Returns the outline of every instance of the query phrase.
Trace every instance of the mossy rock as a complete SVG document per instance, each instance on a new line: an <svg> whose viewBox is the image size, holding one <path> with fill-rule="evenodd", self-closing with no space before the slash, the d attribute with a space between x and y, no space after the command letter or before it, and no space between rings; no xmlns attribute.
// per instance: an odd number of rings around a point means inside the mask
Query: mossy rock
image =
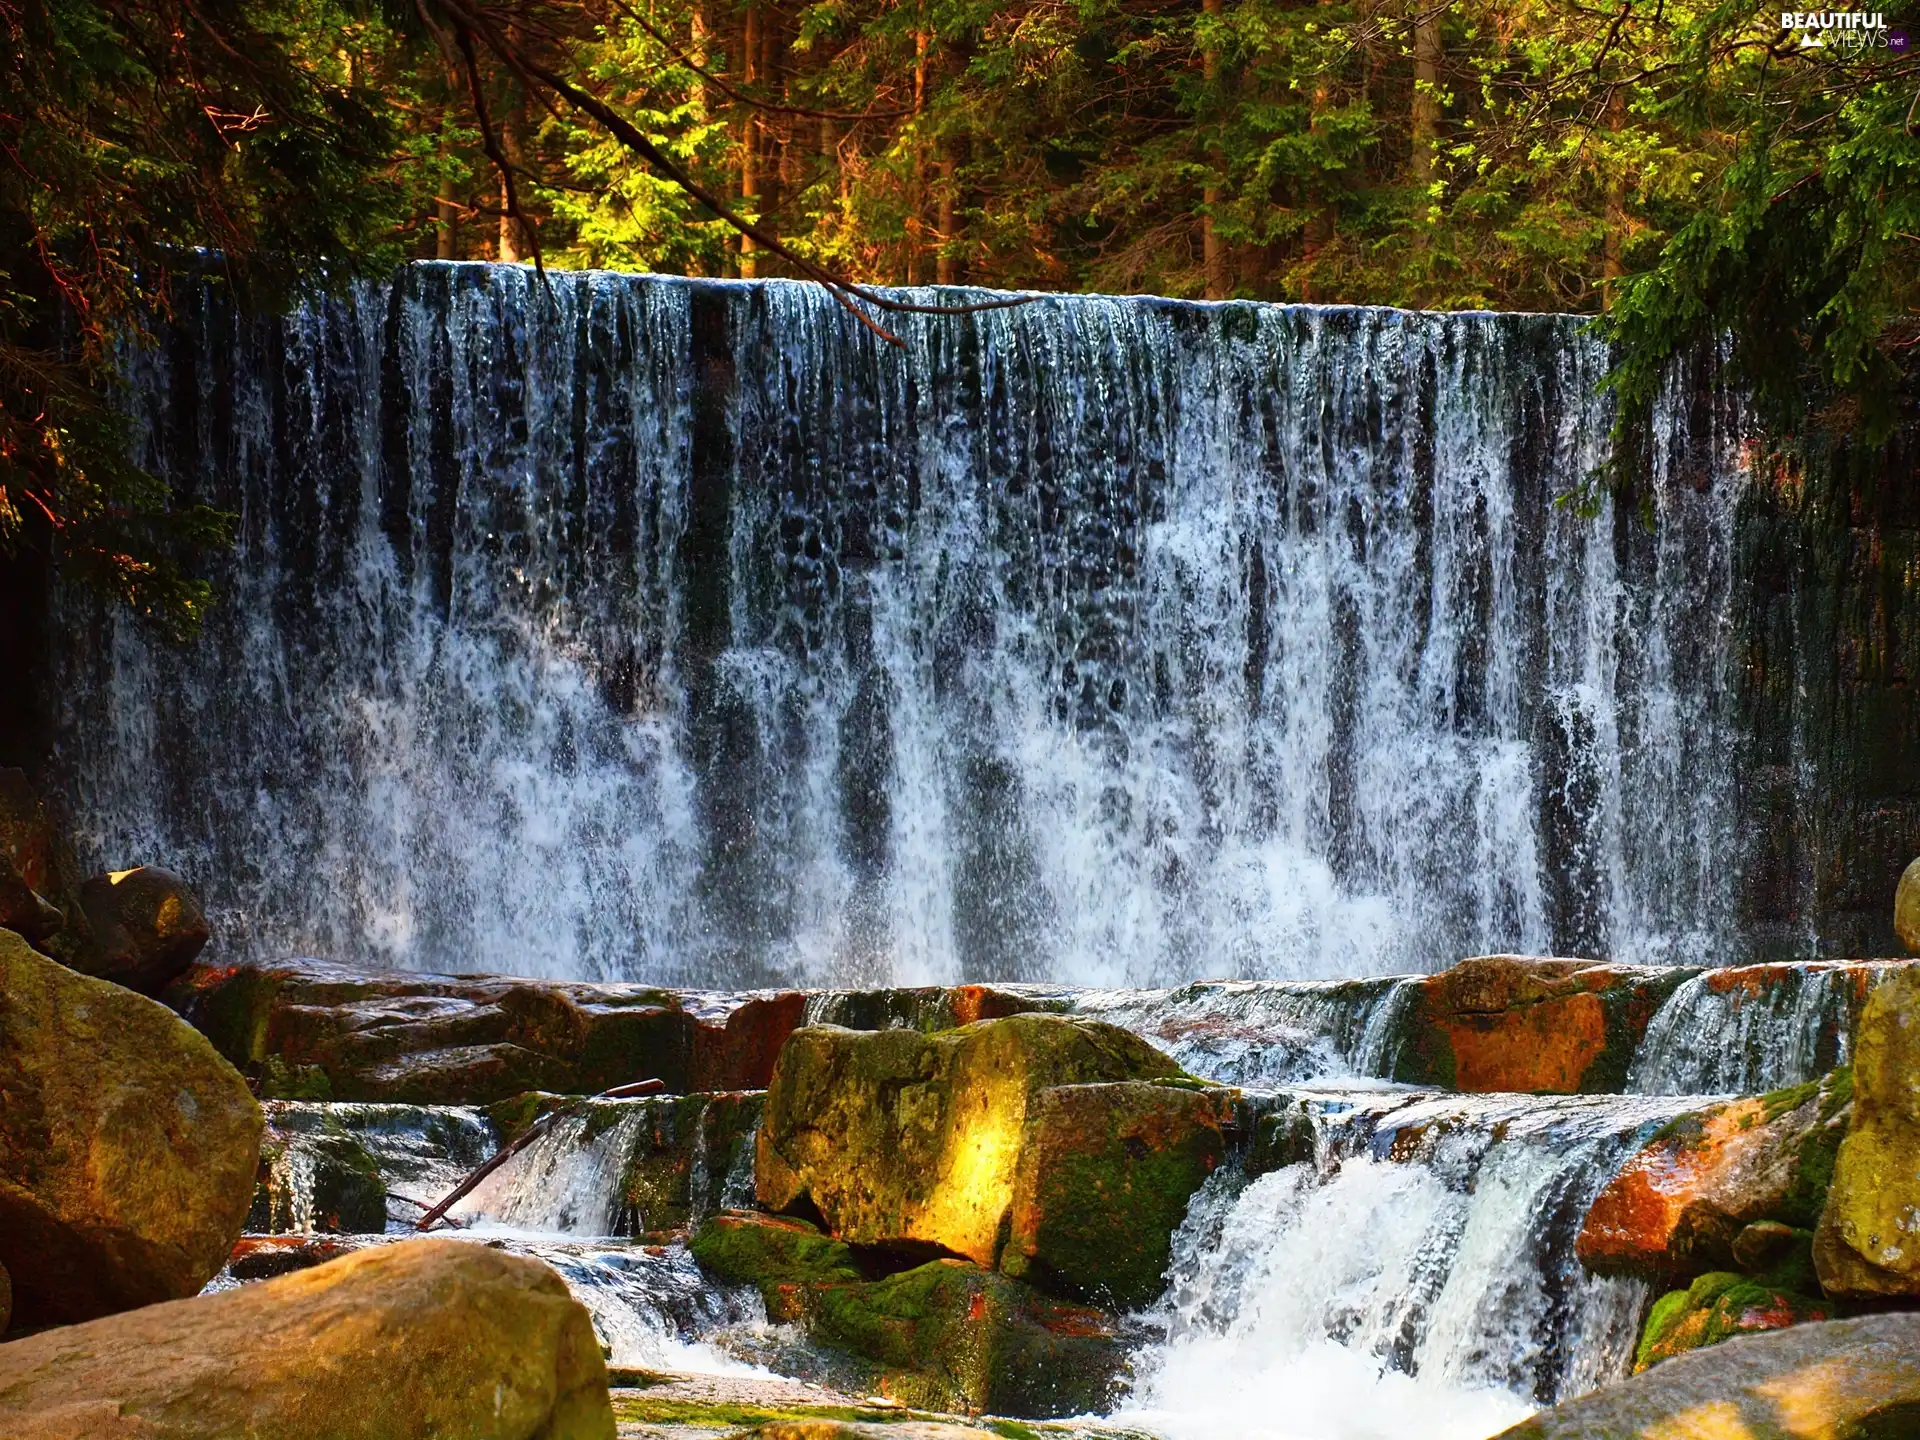
<svg viewBox="0 0 1920 1440"><path fill-rule="evenodd" d="M795 1321L806 1317L812 1287L856 1283L864 1278L848 1245L821 1233L816 1227L801 1220L752 1213L728 1212L709 1218L690 1239L690 1251L703 1268L724 1283L754 1285L763 1296L770 1320Z"/></svg>
<svg viewBox="0 0 1920 1440"><path fill-rule="evenodd" d="M1736 1265L1735 1242L1757 1224L1769 1223L1808 1232L1820 1217L1851 1110L1853 1075L1842 1069L1802 1086L1729 1102L1684 1115L1662 1127L1616 1174L1590 1207L1575 1247L1580 1259L1594 1271L1676 1279Z"/></svg>
<svg viewBox="0 0 1920 1440"><path fill-rule="evenodd" d="M1044 1418L1100 1410L1112 1403L1127 1356L1109 1320L1100 1312L1055 1301L1012 1278L959 1260L945 1258L872 1283L818 1287L813 1296L809 1334L879 1364L889 1372L883 1385L889 1397L918 1408Z"/></svg>
<svg viewBox="0 0 1920 1440"><path fill-rule="evenodd" d="M269 1116L268 1130L262 1144L253 1202L246 1221L247 1231L257 1234L308 1233L378 1234L385 1230L387 1189L375 1155L331 1113L304 1109L297 1112L278 1111Z"/></svg>
<svg viewBox="0 0 1920 1440"><path fill-rule="evenodd" d="M773 1211L818 1214L830 1232L852 1243L893 1248L905 1254L951 1253L991 1267L1006 1240L1029 1108L1036 1094L1058 1086L1100 1082L1187 1078L1174 1062L1128 1031L1101 1022L1029 1013L929 1035L906 1030L859 1032L828 1026L801 1028L788 1039L775 1068L757 1146L756 1181L760 1203Z"/></svg>
<svg viewBox="0 0 1920 1440"><path fill-rule="evenodd" d="M1687 1289L1670 1292L1656 1301L1644 1326L1635 1361L1636 1375L1674 1356L1718 1344L1739 1335L1778 1330L1792 1325L1835 1319L1832 1303L1732 1272L1709 1272L1695 1279Z"/></svg>
<svg viewBox="0 0 1920 1440"><path fill-rule="evenodd" d="M1920 1148L1920 965L1895 971L1868 999L1855 1040L1851 1125L1834 1158L1832 1180L1818 1223L1814 1251L1822 1288L1831 1296L1876 1297L1920 1294L1920 1246L1912 1232L1912 1217L1920 1211L1920 1171L1914 1162Z"/></svg>
<svg viewBox="0 0 1920 1440"><path fill-rule="evenodd" d="M1172 1235L1184 1219L1190 1198L1227 1156L1235 1126L1234 1091L1194 1090L1146 1081L1055 1087L1038 1093L1030 1103L1014 1193L1009 1240L1000 1267L1043 1288L1118 1309L1144 1308L1160 1294L1170 1258Z"/></svg>

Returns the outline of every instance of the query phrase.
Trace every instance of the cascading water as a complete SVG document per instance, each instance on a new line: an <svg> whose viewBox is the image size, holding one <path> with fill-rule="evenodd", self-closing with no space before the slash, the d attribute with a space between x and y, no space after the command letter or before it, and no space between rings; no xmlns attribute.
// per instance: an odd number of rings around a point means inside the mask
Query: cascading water
<svg viewBox="0 0 1920 1440"><path fill-rule="evenodd" d="M1171 1440L1208 1440L1225 1434L1275 1440L1396 1440L1414 1434L1445 1440L1479 1440L1558 1398L1579 1394L1625 1371L1648 1293L1641 1282L1592 1278L1573 1259L1573 1242L1586 1208L1633 1142L1686 1107L1678 1103L1617 1097L1410 1096L1404 1092L1307 1092L1306 1109L1317 1125L1316 1157L1254 1178L1223 1170L1197 1198L1176 1241L1170 1288L1156 1318L1165 1338L1142 1355L1130 1415Z"/></svg>
<svg viewBox="0 0 1920 1440"><path fill-rule="evenodd" d="M236 319L211 290L184 297L164 345L135 359L131 399L145 459L240 522L205 640L178 653L71 600L58 677L60 766L89 860L167 862L201 887L228 953L301 951L410 966L721 985L1025 979L1100 985L1405 972L1496 949L1653 960L1704 957L1733 930L1728 549L1739 433L1733 403L1676 389L1657 405L1644 488L1658 522L1556 503L1608 457L1603 349L1568 318L1061 298L974 316L899 318L904 350L879 343L814 288L427 264L278 320Z"/></svg>

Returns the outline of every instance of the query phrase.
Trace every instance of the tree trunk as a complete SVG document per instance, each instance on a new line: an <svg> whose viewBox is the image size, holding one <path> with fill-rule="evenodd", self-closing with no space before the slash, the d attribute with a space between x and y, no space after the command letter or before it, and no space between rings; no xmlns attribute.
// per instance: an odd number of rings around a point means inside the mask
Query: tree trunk
<svg viewBox="0 0 1920 1440"><path fill-rule="evenodd" d="M500 213L498 231L498 260L507 263L517 262L526 258L530 250L523 225L510 211L508 181L503 175L500 187ZM514 193L523 191L523 151L520 134L524 115L524 102L517 98L513 106L502 114L500 121L500 138L501 148L513 177Z"/></svg>
<svg viewBox="0 0 1920 1440"><path fill-rule="evenodd" d="M1225 160L1217 143L1208 146L1209 165L1216 178L1203 188L1202 240L1205 297L1216 301L1227 298L1229 291L1226 249L1218 234L1214 211L1223 199L1223 192L1217 181L1217 175ZM1210 97L1219 80L1219 54L1216 47L1210 44L1203 49L1203 71ZM1219 17L1223 12L1223 0L1203 0L1203 13L1210 17Z"/></svg>
<svg viewBox="0 0 1920 1440"><path fill-rule="evenodd" d="M1620 282L1625 276L1624 250L1630 226L1627 208L1624 176L1619 169L1616 155L1609 153L1608 160L1613 172L1608 178L1606 190L1606 208L1603 251L1602 307L1610 308L1616 297ZM1610 99L1607 109L1607 129L1615 137L1624 128L1626 107L1623 93L1616 89Z"/></svg>
<svg viewBox="0 0 1920 1440"><path fill-rule="evenodd" d="M1416 14L1414 34L1414 91L1411 107L1411 171L1413 181L1422 193L1422 209L1424 214L1427 192L1437 174L1437 152L1440 116L1439 77L1443 56L1441 27L1442 13L1436 0L1415 0L1429 7Z"/></svg>
<svg viewBox="0 0 1920 1440"><path fill-rule="evenodd" d="M750 108L744 119L742 132L741 185L742 210L750 217L757 217L760 188L759 157L759 126L757 116ZM749 87L759 78L761 18L759 6L749 6L745 16L742 49L742 78ZM740 238L740 273L743 278L756 278L758 271L755 240L743 234Z"/></svg>

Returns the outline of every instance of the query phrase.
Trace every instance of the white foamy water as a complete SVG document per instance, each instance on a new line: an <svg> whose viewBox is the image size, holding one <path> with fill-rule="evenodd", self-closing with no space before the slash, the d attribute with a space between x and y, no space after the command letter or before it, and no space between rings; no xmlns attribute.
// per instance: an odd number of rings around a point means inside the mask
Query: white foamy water
<svg viewBox="0 0 1920 1440"><path fill-rule="evenodd" d="M1479 1440L1548 1405L1624 1374L1648 1292L1640 1282L1593 1278L1574 1261L1571 1247L1587 1205L1634 1141L1680 1107L1611 1097L1469 1097L1350 1091L1305 1095L1320 1127L1319 1158L1246 1181L1228 1172L1215 1177L1196 1199L1176 1242L1169 1292L1153 1317L1165 1337L1140 1353L1135 1390L1121 1417L1175 1440L1246 1436L1269 1440L1394 1440L1413 1435Z"/></svg>
<svg viewBox="0 0 1920 1440"><path fill-rule="evenodd" d="M236 320L213 292L180 305L176 341L135 364L131 398L145 459L243 519L204 641L181 653L75 601L53 684L64 785L90 862L171 864L199 886L225 946L433 968L721 985L1038 980L1105 986L1396 973L1499 950L1673 960L1715 955L1735 926L1729 604L1740 416L1727 395L1663 394L1643 468L1658 525L1556 503L1608 457L1605 351L1573 318L1051 297L1014 311L899 319L906 348L879 347L814 287L616 276L425 264L279 320Z"/></svg>

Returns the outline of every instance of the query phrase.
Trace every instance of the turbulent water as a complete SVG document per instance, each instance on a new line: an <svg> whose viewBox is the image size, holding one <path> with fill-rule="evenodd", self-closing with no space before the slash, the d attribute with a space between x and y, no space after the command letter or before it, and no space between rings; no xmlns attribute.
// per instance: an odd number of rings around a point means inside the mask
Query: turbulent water
<svg viewBox="0 0 1920 1440"><path fill-rule="evenodd" d="M413 966L723 985L1028 979L1103 985L1404 972L1495 949L1676 960L1707 955L1733 926L1728 648L1730 515L1741 485L1728 403L1678 389L1659 404L1642 476L1652 518L1556 503L1608 457L1603 351L1568 318L1061 298L979 315L900 320L904 349L886 347L811 287L532 272L516 267L426 265L279 320L236 321L213 293L185 297L167 343L136 360L132 400L145 459L240 521L205 642L179 653L73 603L61 663L60 761L89 860L168 862L202 888L226 946Z"/></svg>

